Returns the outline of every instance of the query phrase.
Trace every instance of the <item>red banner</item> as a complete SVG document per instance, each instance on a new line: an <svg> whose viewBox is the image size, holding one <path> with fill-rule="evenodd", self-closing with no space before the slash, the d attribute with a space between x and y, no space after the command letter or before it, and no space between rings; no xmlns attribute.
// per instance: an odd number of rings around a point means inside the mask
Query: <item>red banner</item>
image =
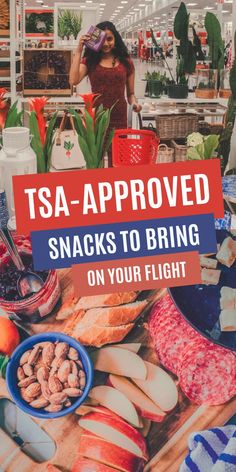
<svg viewBox="0 0 236 472"><path fill-rule="evenodd" d="M222 185L219 159L179 162L171 165L167 164L126 167L57 173L26 175L13 177L14 196L17 224L17 231L22 234L37 230L51 229L141 220L169 217L213 213L215 217L223 217L223 206Z"/></svg>

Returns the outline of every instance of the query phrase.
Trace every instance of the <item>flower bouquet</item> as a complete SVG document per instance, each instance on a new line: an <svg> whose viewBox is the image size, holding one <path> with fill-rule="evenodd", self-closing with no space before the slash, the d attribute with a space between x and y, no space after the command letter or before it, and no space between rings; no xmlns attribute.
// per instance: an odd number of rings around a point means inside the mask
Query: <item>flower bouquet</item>
<svg viewBox="0 0 236 472"><path fill-rule="evenodd" d="M99 94L94 94L89 94L79 95L83 98L85 105L85 111L81 114L71 109L71 113L74 118L75 126L78 136L79 145L86 161L86 167L90 169L100 168L104 165L103 161L104 155L108 152L114 135L114 130L109 130L111 111L115 105L110 109L105 110L101 104L97 109L94 105L96 100L99 96Z"/></svg>
<svg viewBox="0 0 236 472"><path fill-rule="evenodd" d="M187 147L188 145L187 154L187 160L201 160L208 159L212 158L219 145L219 141L220 137L219 135L212 135L204 136L198 132L194 132L187 137Z"/></svg>

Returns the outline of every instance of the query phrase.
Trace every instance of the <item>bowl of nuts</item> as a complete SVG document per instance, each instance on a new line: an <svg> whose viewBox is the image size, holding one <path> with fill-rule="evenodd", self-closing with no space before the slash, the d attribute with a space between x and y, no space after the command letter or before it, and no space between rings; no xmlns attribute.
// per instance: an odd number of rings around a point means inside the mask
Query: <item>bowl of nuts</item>
<svg viewBox="0 0 236 472"><path fill-rule="evenodd" d="M7 367L6 376L7 387L10 394L17 406L30 415L42 418L55 418L67 415L72 412L83 403L88 394L93 382L93 366L87 351L81 344L71 337L58 332L50 332L31 336L21 343L12 354Z"/></svg>

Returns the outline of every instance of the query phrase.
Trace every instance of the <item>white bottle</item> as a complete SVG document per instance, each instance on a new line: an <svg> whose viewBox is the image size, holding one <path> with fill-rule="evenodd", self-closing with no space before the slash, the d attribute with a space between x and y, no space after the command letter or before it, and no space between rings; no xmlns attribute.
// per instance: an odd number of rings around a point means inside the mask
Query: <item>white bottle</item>
<svg viewBox="0 0 236 472"><path fill-rule="evenodd" d="M36 156L30 145L30 133L28 128L24 127L9 127L2 130L2 137L3 145L0 154L0 188L4 189L6 193L8 211L10 217L14 216L14 201L13 192L12 177L17 175L32 174L37 173L37 161Z"/></svg>

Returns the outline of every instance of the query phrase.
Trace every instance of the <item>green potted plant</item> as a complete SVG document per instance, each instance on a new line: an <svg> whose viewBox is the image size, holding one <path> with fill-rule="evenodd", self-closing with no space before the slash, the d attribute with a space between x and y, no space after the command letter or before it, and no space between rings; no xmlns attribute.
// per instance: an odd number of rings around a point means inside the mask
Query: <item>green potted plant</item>
<svg viewBox="0 0 236 472"><path fill-rule="evenodd" d="M219 76L220 72L224 67L224 43L221 34L221 27L219 21L216 16L212 12L207 12L205 18L205 22L204 22L207 33L207 41L209 48L210 67L208 69L204 69L198 70L197 83L197 87L195 91L196 97L201 98L216 98L218 94L219 80Z"/></svg>
<svg viewBox="0 0 236 472"><path fill-rule="evenodd" d="M188 79L185 74L183 57L181 56L177 58L176 77L176 83L168 85L168 94L169 98L177 98L184 99L188 97Z"/></svg>
<svg viewBox="0 0 236 472"><path fill-rule="evenodd" d="M230 80L229 78L231 92L231 96L229 97L226 115L225 118L225 126L221 135L219 148L218 153L222 160L222 173L224 173L227 167L230 153L231 143L231 139L232 139L235 122L236 112L236 34L235 32L234 43L234 60L233 65L230 71ZM236 169L233 169L233 173L236 174Z"/></svg>
<svg viewBox="0 0 236 472"><path fill-rule="evenodd" d="M189 38L189 23L190 15L187 11L186 5L182 2L181 3L174 19L174 34L179 43L177 47L177 57L176 80L174 83L169 86L169 92L168 94L170 98L187 98L188 94L188 79L186 76L194 73L196 68L196 61L203 58L203 54L201 48L201 44L194 28L192 26L193 36L193 42Z"/></svg>
<svg viewBox="0 0 236 472"><path fill-rule="evenodd" d="M76 13L68 9L67 9L63 11L60 11L58 19L58 35L63 41L66 37L67 40L69 40L71 35L72 36L76 39L81 29L82 25L82 11L80 14L76 14Z"/></svg>
<svg viewBox="0 0 236 472"><path fill-rule="evenodd" d="M151 72L147 72L145 75L145 79L147 82L147 88L146 95L144 96L148 96L152 98L159 98L162 94L167 81L166 73L162 74L158 71L155 71Z"/></svg>
<svg viewBox="0 0 236 472"><path fill-rule="evenodd" d="M201 160L210 159L217 156L216 151L219 145L219 141L220 137L219 135L211 135L205 136L198 132L194 132L187 136L187 160Z"/></svg>
<svg viewBox="0 0 236 472"><path fill-rule="evenodd" d="M87 169L95 169L104 167L104 157L111 145L114 134L114 130L109 129L111 112L116 103L109 109L104 109L102 104L95 109L95 100L100 95L89 93L87 94L80 95L84 101L85 105L85 111L81 114L73 110L70 111L74 118L76 133L77 131L79 145L85 160Z"/></svg>
<svg viewBox="0 0 236 472"><path fill-rule="evenodd" d="M49 172L51 161L52 148L54 143L55 137L55 126L58 113L56 111L53 115L47 127L46 120L44 114L44 108L48 100L48 97L41 97L29 98L30 109L29 118L29 126L32 137L31 146L35 153L37 158L37 172L42 173Z"/></svg>

